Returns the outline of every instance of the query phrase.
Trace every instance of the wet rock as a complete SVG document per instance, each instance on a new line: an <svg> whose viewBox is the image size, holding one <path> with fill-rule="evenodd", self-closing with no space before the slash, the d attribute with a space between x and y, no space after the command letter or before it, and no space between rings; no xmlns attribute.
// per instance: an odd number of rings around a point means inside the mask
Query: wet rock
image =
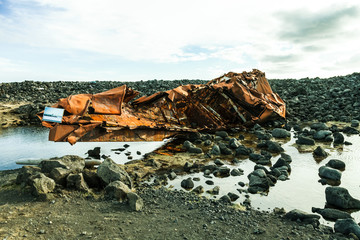
<svg viewBox="0 0 360 240"><path fill-rule="evenodd" d="M242 155L247 156L251 153L252 153L251 149L246 147L242 145L241 145L236 149L235 154L236 156L240 156Z"/></svg>
<svg viewBox="0 0 360 240"><path fill-rule="evenodd" d="M238 149L236 148L240 147L241 144L239 142L236 138L231 138L229 142L229 144L230 148L234 149Z"/></svg>
<svg viewBox="0 0 360 240"><path fill-rule="evenodd" d="M292 160L291 156L287 154L282 152L281 154L281 158L285 160L286 162L290 164L292 161Z"/></svg>
<svg viewBox="0 0 360 240"><path fill-rule="evenodd" d="M128 203L130 207L133 211L141 211L143 209L144 205L143 199L135 193L133 192L129 192L128 194L127 192Z"/></svg>
<svg viewBox="0 0 360 240"><path fill-rule="evenodd" d="M296 141L296 144L301 145L315 145L315 142L313 138L312 140L312 138L300 135Z"/></svg>
<svg viewBox="0 0 360 240"><path fill-rule="evenodd" d="M161 162L160 164L157 160L153 159L150 159L146 161L145 166L150 166L156 168L160 168L161 166Z"/></svg>
<svg viewBox="0 0 360 240"><path fill-rule="evenodd" d="M194 164L190 162L186 162L183 167L183 168L185 172L189 172L193 169L197 167L195 166L194 165Z"/></svg>
<svg viewBox="0 0 360 240"><path fill-rule="evenodd" d="M267 150L272 153L279 153L284 151L284 150L279 143L271 141L267 141L266 144L267 142Z"/></svg>
<svg viewBox="0 0 360 240"><path fill-rule="evenodd" d="M359 131L356 129L352 127L345 127L343 130L344 133L347 134L353 135L354 134L359 134Z"/></svg>
<svg viewBox="0 0 360 240"><path fill-rule="evenodd" d="M76 174L69 174L66 179L67 186L68 188L72 188L77 190L86 192L90 190L89 189L87 184L85 181L82 173L78 173Z"/></svg>
<svg viewBox="0 0 360 240"><path fill-rule="evenodd" d="M237 183L239 184L238 185L242 187L246 186L245 185L245 183L241 181Z"/></svg>
<svg viewBox="0 0 360 240"><path fill-rule="evenodd" d="M222 138L225 138L229 136L227 132L225 131L217 131L216 130L215 135L218 136Z"/></svg>
<svg viewBox="0 0 360 240"><path fill-rule="evenodd" d="M263 158L265 157L260 154L254 153L250 153L249 155L249 159L256 162L262 159L265 159Z"/></svg>
<svg viewBox="0 0 360 240"><path fill-rule="evenodd" d="M331 208L326 208L322 209L313 207L312 210L313 213L317 213L321 215L324 219L335 221L333 220L343 219L352 218L350 214L346 212Z"/></svg>
<svg viewBox="0 0 360 240"><path fill-rule="evenodd" d="M351 123L351 127L355 127L353 128L359 127L359 120L352 120Z"/></svg>
<svg viewBox="0 0 360 240"><path fill-rule="evenodd" d="M201 171L206 172L204 171L208 170L212 173L213 172L219 168L217 165L213 164L209 164L209 165L202 166Z"/></svg>
<svg viewBox="0 0 360 240"><path fill-rule="evenodd" d="M325 123L319 122L318 123L314 123L310 125L311 130L312 129L315 129L316 131L323 130L327 130L329 129L327 125Z"/></svg>
<svg viewBox="0 0 360 240"><path fill-rule="evenodd" d="M100 159L100 149L102 148L98 147L93 148L95 149L90 150L89 149L87 153L89 157L97 159Z"/></svg>
<svg viewBox="0 0 360 240"><path fill-rule="evenodd" d="M284 158L280 157L272 167L272 169L274 168L278 168L283 166L287 166L288 168L290 167L288 163Z"/></svg>
<svg viewBox="0 0 360 240"><path fill-rule="evenodd" d="M344 138L343 134L339 133L340 132L336 132L333 134L334 138L334 144L343 144L344 142Z"/></svg>
<svg viewBox="0 0 360 240"><path fill-rule="evenodd" d="M356 237L360 239L360 226L352 219L340 219L336 221L334 227L335 232L338 232L343 234L348 235L352 233L355 234Z"/></svg>
<svg viewBox="0 0 360 240"><path fill-rule="evenodd" d="M326 165L326 166L336 169L341 170L345 170L345 163L343 161L336 159L331 159Z"/></svg>
<svg viewBox="0 0 360 240"><path fill-rule="evenodd" d="M307 223L311 223L316 222L319 224L318 221L320 218L320 216L315 214L310 214L300 210L296 209L294 209L284 215L284 218L288 219L292 221L299 221Z"/></svg>
<svg viewBox="0 0 360 240"><path fill-rule="evenodd" d="M218 195L220 190L220 187L219 186L215 186L215 187L207 191L207 193L214 195Z"/></svg>
<svg viewBox="0 0 360 240"><path fill-rule="evenodd" d="M226 195L228 195L231 201L236 201L239 197L237 194L230 192Z"/></svg>
<svg viewBox="0 0 360 240"><path fill-rule="evenodd" d="M340 187L327 187L325 190L326 199L327 203L336 207L344 209L360 209L360 200L353 198L349 193L347 189Z"/></svg>
<svg viewBox="0 0 360 240"><path fill-rule="evenodd" d="M266 191L269 189L271 182L266 176L266 174L264 170L260 169L257 169L248 175L249 182L249 186L248 191L251 193L255 193L259 192Z"/></svg>
<svg viewBox="0 0 360 240"><path fill-rule="evenodd" d="M42 196L47 194L48 193L52 192L55 188L56 184L54 180L46 176L42 173L38 173L37 175L32 176L31 185L32 190L32 194L36 196Z"/></svg>
<svg viewBox="0 0 360 240"><path fill-rule="evenodd" d="M230 204L231 202L231 200L229 196L227 195L223 195L219 200L226 204Z"/></svg>
<svg viewBox="0 0 360 240"><path fill-rule="evenodd" d="M105 187L105 196L110 199L115 199L121 201L125 201L127 198L127 194L131 192L131 191L127 185L120 181L113 181Z"/></svg>
<svg viewBox="0 0 360 240"><path fill-rule="evenodd" d="M220 147L216 144L214 144L210 152L211 155L220 155L221 154L220 149Z"/></svg>
<svg viewBox="0 0 360 240"><path fill-rule="evenodd" d="M327 157L328 155L328 153L320 146L319 146L314 150L313 155L316 157Z"/></svg>
<svg viewBox="0 0 360 240"><path fill-rule="evenodd" d="M234 164L236 164L241 162L239 159L235 158L232 160L233 165Z"/></svg>
<svg viewBox="0 0 360 240"><path fill-rule="evenodd" d="M255 133L256 137L260 140L270 140L272 136L271 134L267 133L266 132L261 130L259 130L255 131Z"/></svg>
<svg viewBox="0 0 360 240"><path fill-rule="evenodd" d="M204 146L210 146L212 144L211 140L208 139L204 141Z"/></svg>
<svg viewBox="0 0 360 240"><path fill-rule="evenodd" d="M204 187L200 185L198 186L191 191L194 192L197 194L202 194L204 191Z"/></svg>
<svg viewBox="0 0 360 240"><path fill-rule="evenodd" d="M239 176L243 175L243 172L242 172L237 169L232 169L230 173L231 176Z"/></svg>
<svg viewBox="0 0 360 240"><path fill-rule="evenodd" d="M188 150L189 154L190 153L200 154L203 153L202 149L198 147L190 147Z"/></svg>
<svg viewBox="0 0 360 240"><path fill-rule="evenodd" d="M97 175L107 184L108 184L114 181L120 181L124 183L131 189L133 186L132 180L126 171L124 170L115 163L112 159L108 158L107 158L98 166L97 171Z"/></svg>
<svg viewBox="0 0 360 240"><path fill-rule="evenodd" d="M229 148L223 143L219 143L219 146L221 154L228 155L232 155L232 150Z"/></svg>
<svg viewBox="0 0 360 240"><path fill-rule="evenodd" d="M214 185L214 182L211 180L207 180L204 182L208 185Z"/></svg>
<svg viewBox="0 0 360 240"><path fill-rule="evenodd" d="M213 172L214 176L219 177L226 177L230 176L230 169L228 167L224 166L223 166L219 168Z"/></svg>
<svg viewBox="0 0 360 240"><path fill-rule="evenodd" d="M172 173L171 171L168 175L168 177L170 180L174 180L177 176L177 174L176 173L172 171Z"/></svg>
<svg viewBox="0 0 360 240"><path fill-rule="evenodd" d="M316 140L325 140L326 137L331 136L332 132L328 130L320 130L316 132L313 137Z"/></svg>
<svg viewBox="0 0 360 240"><path fill-rule="evenodd" d="M181 187L187 190L189 190L193 188L194 187L194 183L191 178L188 178L181 181Z"/></svg>
<svg viewBox="0 0 360 240"><path fill-rule="evenodd" d="M340 181L341 179L341 175L342 175L340 171L339 170L324 166L323 166L319 168L319 176L322 178L324 178L336 181Z"/></svg>
<svg viewBox="0 0 360 240"><path fill-rule="evenodd" d="M214 162L217 166L221 166L224 165L224 162L221 160L217 158L217 159L214 160Z"/></svg>
<svg viewBox="0 0 360 240"><path fill-rule="evenodd" d="M290 132L285 129L280 128L276 128L272 130L272 136L275 138L287 138L291 136Z"/></svg>
<svg viewBox="0 0 360 240"><path fill-rule="evenodd" d="M41 161L39 165L40 168L43 173L50 173L53 169L58 167L70 170L71 173L77 173L82 172L85 166L85 159L78 156L72 155L67 155L60 158L55 157L50 159Z"/></svg>

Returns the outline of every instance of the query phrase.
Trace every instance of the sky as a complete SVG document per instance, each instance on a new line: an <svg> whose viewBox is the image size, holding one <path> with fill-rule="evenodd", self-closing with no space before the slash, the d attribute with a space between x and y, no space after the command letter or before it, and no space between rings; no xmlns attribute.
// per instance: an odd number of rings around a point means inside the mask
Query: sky
<svg viewBox="0 0 360 240"><path fill-rule="evenodd" d="M360 1L356 0L299 1L261 0L244 1L240 0L125 0L0 0L0 82L21 81L27 80L44 81L72 80L81 81L108 80L130 81L156 79L199 79L210 80L230 71L238 72L249 71L255 68L266 73L267 78L286 78L327 77L350 74L359 71L360 63Z"/></svg>

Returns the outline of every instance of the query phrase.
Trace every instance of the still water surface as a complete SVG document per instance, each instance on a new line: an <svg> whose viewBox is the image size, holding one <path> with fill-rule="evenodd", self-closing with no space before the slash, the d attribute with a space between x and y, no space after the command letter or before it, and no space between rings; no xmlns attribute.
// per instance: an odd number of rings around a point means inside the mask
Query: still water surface
<svg viewBox="0 0 360 240"><path fill-rule="evenodd" d="M318 169L325 164L331 159L339 159L345 162L346 166L346 170L342 172L341 182L340 186L346 188L354 198L360 199L360 137L357 135L345 136L345 140L351 142L353 145L338 148L328 145L326 151L330 154L327 158L319 162L315 161L312 152L300 153L294 145L295 139L292 132L291 140L282 144L284 151L292 157L291 169L291 173L288 181L277 181L274 187L271 187L267 196L256 194L250 194L250 198L252 207L265 211L270 211L276 207L283 207L287 211L294 209L299 209L311 213L311 207L325 208L325 189L328 185L323 186L319 182ZM245 193L239 194L238 189L247 189L239 186L237 182L241 181L247 184L248 182L247 175L254 170L255 163L246 159L235 165L226 165L231 169L236 168L240 168L244 170L244 175L240 176L232 176L225 178L218 178L213 176L212 180L215 185L207 185L205 182L208 178L203 177L203 173L197 173L179 177L174 180L169 182L168 186L177 189L182 189L180 185L182 180L189 177L198 177L201 181L194 181L195 187L202 184L205 192L211 189L215 186L220 186L220 192L218 196L212 196L206 193L203 194L211 198L218 198L230 192L240 195L240 197L236 202L242 203L245 199ZM355 221L360 223L360 210L351 214ZM328 225L332 225L334 223L321 219L321 223ZM279 156L271 158L272 164L276 162Z"/></svg>
<svg viewBox="0 0 360 240"><path fill-rule="evenodd" d="M101 151L100 155L106 155L111 157L116 163L123 164L129 160L125 154L125 152L131 152L132 160L140 159L143 154L150 152L158 148L164 144L164 142L127 142L130 146L124 151L116 155L115 151L111 151L111 149L121 148L126 143L122 142L79 142L72 146L66 142L52 142L48 141L48 129L44 128L28 127L22 127L20 128L13 128L0 130L0 146L1 151L0 160L0 170L20 168L21 166L16 164L15 162L21 160L28 160L47 159L53 157L60 157L66 155L77 155L83 157L87 157L87 151L96 147L100 147ZM137 151L141 151L141 155L137 155Z"/></svg>

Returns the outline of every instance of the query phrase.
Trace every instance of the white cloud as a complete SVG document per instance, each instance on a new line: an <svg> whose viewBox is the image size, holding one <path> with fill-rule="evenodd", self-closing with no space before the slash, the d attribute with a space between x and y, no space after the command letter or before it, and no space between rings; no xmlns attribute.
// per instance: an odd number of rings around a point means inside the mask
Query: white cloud
<svg viewBox="0 0 360 240"><path fill-rule="evenodd" d="M340 5L334 0L325 2L319 1L246 1L230 0L224 1L206 0L187 0L177 1L155 0L151 1L141 0L128 1L108 0L101 1L89 0L10 0L12 8L8 15L0 16L0 43L12 43L34 47L71 51L81 51L112 56L131 61L147 61L159 63L216 60L233 62L246 67L250 63L275 77L297 76L315 74L323 68L329 68L326 72L332 74L331 66L337 63L336 58L345 55L351 55L360 50L358 28L359 16L355 17L333 31L334 36L330 38L313 40L309 43L295 43L279 37L284 27L289 27L281 21L281 13L293 13L301 16L305 12L310 16L315 16L320 13L325 13L331 9L342 9L352 6L360 6L357 0L351 1L342 1ZM212 50L207 52L187 52L183 49L187 46L200 46ZM321 51L304 51L309 44L308 50L317 48ZM353 71L354 67L348 67L348 72ZM218 64L212 68L224 68ZM348 33L354 34L350 39Z"/></svg>

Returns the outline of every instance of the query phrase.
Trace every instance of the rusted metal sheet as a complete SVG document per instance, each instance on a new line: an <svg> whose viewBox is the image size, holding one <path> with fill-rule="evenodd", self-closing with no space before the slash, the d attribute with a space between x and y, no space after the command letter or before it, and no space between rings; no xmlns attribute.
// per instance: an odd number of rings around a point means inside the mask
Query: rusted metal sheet
<svg viewBox="0 0 360 240"><path fill-rule="evenodd" d="M273 92L263 72L255 69L251 72L235 73L231 72L202 85L186 85L164 92L158 92L150 96L144 96L130 103L130 101L138 95L137 91L131 89L124 85L99 94L81 94L62 99L52 107L66 109L62 123L52 123L43 121L43 125L50 128L49 141L67 141L72 144L78 141L160 141L166 138L172 137L180 133L203 131L212 131L237 127L244 127L273 118L285 118L286 109L285 104L278 94ZM42 112L37 115L42 120Z"/></svg>

